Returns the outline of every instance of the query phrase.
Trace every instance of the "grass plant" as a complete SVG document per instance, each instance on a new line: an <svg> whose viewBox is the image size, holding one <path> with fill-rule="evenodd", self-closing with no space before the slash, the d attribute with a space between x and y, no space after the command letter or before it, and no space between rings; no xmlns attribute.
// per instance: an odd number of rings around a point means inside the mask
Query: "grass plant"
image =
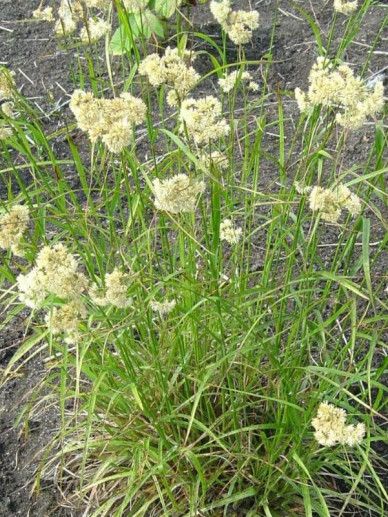
<svg viewBox="0 0 388 517"><path fill-rule="evenodd" d="M387 465L382 452L386 406L384 337L387 329L386 279L381 273L387 238L384 216L387 137L381 115L364 127L374 136L361 162L349 160L352 132L336 124L332 111L317 106L308 114L298 113L292 91L274 88L269 75L276 62L276 8L269 49L255 61L247 60L241 45L236 62L228 62L226 33L217 41L190 24L190 11L181 6L167 25L169 37L156 44L194 51L209 67L190 96L199 98L209 85L221 101L230 134L210 144L211 152L222 151L228 160L225 170L213 159L206 167L185 129L179 130L178 111L166 105L167 88L153 88L137 69L149 51L150 40L139 39L117 58L109 54L109 34L105 43L79 47L79 61L73 71L74 87L92 91L96 97L109 98L127 90L147 103L147 120L134 131L132 144L114 155L99 141L91 143L70 114L57 130L48 130L45 118L19 93L13 98L19 117L3 117L13 135L0 143L2 160L1 181L8 200L1 200L5 211L17 203L28 206L32 220L23 242L24 258L17 258L9 251L2 252L0 270L4 330L26 307L18 298L17 275L30 271L42 246L64 243L92 283L116 269L129 273L127 307L99 306L84 292L87 315L79 325L79 340L70 344L45 325L44 314L64 305L64 300L52 295L26 318L25 340L3 373L5 380L38 354L47 358L47 373L19 420L53 406L59 413L60 427L43 455L33 487L38 491L44 478L53 475L70 502L92 516L194 515L305 516L385 515L387 496L384 486ZM343 60L375 2L365 0L347 20L334 13L328 32L323 34L308 6L297 7L316 40L313 56L328 55L333 63ZM351 423L363 422L367 431L360 445L327 447L317 444L311 423L324 400L346 410ZM177 174L203 180L207 187L194 212L177 214L154 209L153 181ZM302 188L317 185L327 187L343 182L362 200L362 212L355 217L344 213L338 223L328 223L309 208L309 196ZM135 41L123 2L115 1L109 17L116 13L126 41ZM220 225L226 217L243 230L237 245L221 240ZM217 90L217 78L235 69L241 73L236 86L227 94ZM261 72L259 92L251 93L240 76L244 71ZM176 301L172 312L162 315L149 307L153 301ZM60 140L66 148L66 159L57 155L54 143ZM373 54L366 52L364 73ZM370 48L378 48L380 32ZM75 45L70 36L62 45ZM344 34L338 46L338 30Z"/></svg>

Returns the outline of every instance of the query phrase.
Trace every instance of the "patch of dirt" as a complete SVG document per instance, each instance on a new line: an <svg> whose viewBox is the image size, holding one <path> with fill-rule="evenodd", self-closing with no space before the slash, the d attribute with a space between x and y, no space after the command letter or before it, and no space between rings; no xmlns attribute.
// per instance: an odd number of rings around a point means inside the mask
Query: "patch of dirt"
<svg viewBox="0 0 388 517"><path fill-rule="evenodd" d="M31 12L39 6L40 0L0 0L0 61L16 73L16 82L22 92L42 114L51 130L63 126L63 118L67 116L68 94L76 87L77 63L77 49L59 49L57 40L53 36L51 24L31 21ZM47 488L38 496L31 496L31 481L38 464L39 453L45 449L58 423L55 413L50 410L42 414L41 420L30 422L28 437L24 434L22 428L13 426L21 407L40 380L44 371L43 357L38 356L23 368L0 392L0 517L10 517L15 515L40 517L51 515L58 517L75 516L75 512L58 507L55 487ZM292 91L297 85L305 89L310 68L316 57L314 37L307 23L288 1L264 0L250 3L260 12L260 29L256 31L252 44L246 47L246 57L251 60L260 60L269 49L274 17L276 12L276 32L273 58L275 62L269 78L270 90L274 95L268 99L268 112L276 115L276 89ZM372 51L366 75L371 77L386 67L386 39L381 39L377 53L368 47L372 44L382 21L381 8L373 7L368 14L357 38L344 58L361 68L364 63L367 51ZM22 316L16 320L9 329L0 336L0 368L5 368L12 355L24 339L25 329ZM349 152L345 162L347 167L365 160L373 140L373 128L368 127L351 135L348 142ZM313 17L324 34L332 17L331 2L299 0L295 3L309 11L314 10ZM220 29L214 22L207 6L192 7L194 26L204 33L217 37ZM277 188L278 176L271 163L263 160L260 188L266 191ZM293 131L293 118L296 114L295 102L291 99L284 104L287 111L289 129ZM62 141L55 144L58 157L67 156L67 147ZM209 69L209 63L204 56L195 62L201 72ZM236 48L228 42L229 63L237 60ZM327 243L337 241L337 235L331 231L323 235ZM247 0L234 1L235 8L246 9L249 4ZM334 36L334 47L339 38L345 22L345 17ZM197 39L194 46L198 49L211 50L206 44ZM276 137L265 142L269 152L277 143ZM0 199L6 196L6 188L0 177ZM214 93L214 85L210 84L199 93ZM385 267L383 263L374 267L377 271L384 272ZM330 258L330 251L326 251L326 261ZM262 80L259 66L258 79Z"/></svg>
<svg viewBox="0 0 388 517"><path fill-rule="evenodd" d="M32 483L41 455L58 426L58 418L52 409L44 408L40 414L35 420L29 420L22 425L14 426L22 407L30 400L44 373L44 365L41 356L37 356L15 374L0 390L0 517L18 516L33 516L40 517L52 515L57 515L63 517L72 515L63 509L59 510L56 503L57 495L56 489L48 483L46 488L38 494L31 494ZM25 333L24 322L26 314L14 319L12 326L0 336L0 371L5 368L13 355L26 338Z"/></svg>

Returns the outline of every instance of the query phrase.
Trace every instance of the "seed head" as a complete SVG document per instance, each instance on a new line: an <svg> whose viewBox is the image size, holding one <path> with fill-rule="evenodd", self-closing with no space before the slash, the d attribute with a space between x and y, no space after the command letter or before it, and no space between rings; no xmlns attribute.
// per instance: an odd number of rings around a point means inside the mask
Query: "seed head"
<svg viewBox="0 0 388 517"><path fill-rule="evenodd" d="M339 444L353 446L362 442L365 434L365 428L364 424L360 423L355 426L353 425L346 425L346 420L347 416L346 411L331 404L326 402L320 404L317 415L312 421L312 425L315 430L314 436L318 443L324 446L333 446Z"/></svg>
<svg viewBox="0 0 388 517"><path fill-rule="evenodd" d="M70 102L70 108L75 116L79 128L87 133L92 142L98 141L99 137L111 152L119 153L132 142L133 128L145 120L147 107L143 101L126 92L121 94L120 97L112 99L97 99L89 92L85 92L81 90L75 90L72 95Z"/></svg>
<svg viewBox="0 0 388 517"><path fill-rule="evenodd" d="M186 128L189 137L198 145L209 144L209 143L227 135L230 131L230 127L225 119L221 118L222 110L222 106L219 100L213 96L207 96L198 100L191 98L187 99L182 102L180 113L180 119L182 123L181 132Z"/></svg>
<svg viewBox="0 0 388 517"><path fill-rule="evenodd" d="M237 45L241 45L249 43L252 38L252 32L258 28L259 24L259 13L256 11L246 11L242 10L234 11L232 9L230 0L223 0L219 2L212 0L210 4L210 9L214 17L228 35L231 40Z"/></svg>
<svg viewBox="0 0 388 517"><path fill-rule="evenodd" d="M96 18L89 18L87 25L82 28L80 34L81 41L84 43L94 43L106 35L110 30L110 24L103 19L98 17Z"/></svg>
<svg viewBox="0 0 388 517"><path fill-rule="evenodd" d="M190 64L191 54L186 51L181 52L176 48L167 47L163 56L154 53L147 56L139 65L139 73L146 76L151 85L155 87L165 84L172 89L167 96L167 101L170 106L177 106L179 98L181 101L194 87L200 78L199 74L196 71Z"/></svg>
<svg viewBox="0 0 388 517"><path fill-rule="evenodd" d="M4 141L11 137L13 133L11 128L7 126L0 126L0 141Z"/></svg>
<svg viewBox="0 0 388 517"><path fill-rule="evenodd" d="M50 22L54 21L53 11L53 7L48 7L42 8L40 7L35 10L34 10L32 14L33 18L39 21L45 21Z"/></svg>
<svg viewBox="0 0 388 517"><path fill-rule="evenodd" d="M26 206L20 205L14 205L9 212L0 216L0 248L5 249L10 249L15 255L24 256L20 246L21 239L28 226L29 220L29 210Z"/></svg>
<svg viewBox="0 0 388 517"><path fill-rule="evenodd" d="M355 76L349 66L342 64L336 68L323 57L319 57L317 61L312 67L309 78L309 88L306 93L298 88L295 91L295 97L300 111L307 111L319 105L336 110L336 122L345 128L354 129L361 127L368 117L371 117L381 111L384 105L384 86L382 80L377 80L372 84L366 83L360 78Z"/></svg>
<svg viewBox="0 0 388 517"><path fill-rule="evenodd" d="M125 273L116 268L111 273L105 275L105 290L100 289L95 285L89 290L89 294L92 300L96 305L103 306L112 305L118 308L124 308L128 307L132 304L132 300L128 295L128 290L132 282L132 275L129 273Z"/></svg>
<svg viewBox="0 0 388 517"><path fill-rule="evenodd" d="M87 318L87 311L85 305L78 299L70 301L69 303L63 305L59 308L54 307L47 316L46 314L45 321L47 326L53 335L64 334L66 343L72 344L78 341L80 336L78 330L81 320Z"/></svg>
<svg viewBox="0 0 388 517"><path fill-rule="evenodd" d="M16 90L16 86L13 77L15 73L10 71L4 67L0 67L0 100L7 100L12 99L15 95Z"/></svg>
<svg viewBox="0 0 388 517"><path fill-rule="evenodd" d="M336 223L340 218L342 209L347 209L354 218L361 212L362 208L361 201L359 197L351 192L347 186L341 184L331 189L326 189L319 186L315 186L311 189L309 197L310 209L313 211L320 211L322 219L327 222Z"/></svg>
<svg viewBox="0 0 388 517"><path fill-rule="evenodd" d="M240 240L242 233L242 229L239 227L234 227L232 222L230 219L226 219L220 223L220 236L221 240L224 240L230 244L236 244Z"/></svg>
<svg viewBox="0 0 388 517"><path fill-rule="evenodd" d="M149 2L149 0L123 0L123 4L126 9L129 13L138 13L145 10L146 9Z"/></svg>
<svg viewBox="0 0 388 517"><path fill-rule="evenodd" d="M246 71L241 73L237 69L229 74L225 74L223 78L220 78L218 82L222 91L225 93L229 93L230 91L234 89L237 84L238 80L245 81L249 81L253 78L250 73Z"/></svg>
<svg viewBox="0 0 388 517"><path fill-rule="evenodd" d="M64 245L59 243L52 246L44 246L37 256L35 267L30 272L25 275L22 274L17 277L17 281L19 290L19 299L29 307L34 308L38 307L50 293L65 300L71 300L79 298L88 286L88 281L84 274L78 271L78 263L75 257L70 253Z"/></svg>
<svg viewBox="0 0 388 517"><path fill-rule="evenodd" d="M356 11L358 6L358 0L349 1L345 0L334 0L334 10L345 15L349 15Z"/></svg>
<svg viewBox="0 0 388 517"><path fill-rule="evenodd" d="M163 302L159 302L155 300L150 301L150 306L153 311L159 313L160 316L164 316L168 314L175 308L176 304L176 300L172 300L170 301L166 299Z"/></svg>
<svg viewBox="0 0 388 517"><path fill-rule="evenodd" d="M185 174L178 174L161 182L159 179L154 180L153 187L155 198L154 204L157 209L176 214L186 212L191 212L195 210L196 201L199 194L204 192L205 186L204 181L192 180Z"/></svg>

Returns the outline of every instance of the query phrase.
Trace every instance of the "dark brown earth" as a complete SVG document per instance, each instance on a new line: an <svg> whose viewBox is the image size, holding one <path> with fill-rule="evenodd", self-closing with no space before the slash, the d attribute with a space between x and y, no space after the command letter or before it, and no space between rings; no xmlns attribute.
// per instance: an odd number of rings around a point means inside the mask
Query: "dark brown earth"
<svg viewBox="0 0 388 517"><path fill-rule="evenodd" d="M39 420L30 421L28 435L24 426L15 426L15 421L23 405L39 383L44 369L43 356L37 356L0 390L0 517L10 517L16 515L41 517L51 515L60 517L82 515L57 504L60 499L55 487L48 483L39 495L31 495L32 480L38 464L39 454L47 445L58 424L55 412L50 409L43 411ZM77 49L59 49L50 24L34 22L30 19L31 13L39 4L39 0L0 0L0 64L6 65L16 73L16 81L22 92L42 114L48 128L53 129L63 126L64 117L68 117L67 106L68 96L77 84L69 72L77 69ZM291 91L297 86L305 87L310 68L316 57L314 39L310 28L289 1L262 0L250 3L259 10L261 19L261 29L255 33L253 44L246 49L248 59L259 60L269 48L274 15L278 15L274 57L276 62L270 75L270 89L274 94L278 88ZM368 14L360 32L345 58L354 64L361 66L382 22L382 7L373 7ZM0 372L26 337L25 318L19 316L0 336ZM348 166L364 160L373 139L373 131L367 128L353 134L349 143ZM299 0L295 3L310 11L324 34L332 15L331 2ZM387 38L379 40L378 46L372 54L366 73L367 77L387 71ZM217 37L220 28L214 23L206 6L192 7L194 26L203 32ZM269 164L260 185L264 191L273 188L278 178ZM204 58L196 63L201 72L207 70L209 65ZM292 120L295 102L290 98L286 107ZM250 5L247 0L234 1L236 8L246 8ZM231 45L228 51L231 63L236 59L235 48ZM0 199L4 198L6 193L0 177ZM65 153L62 142L56 144L58 154ZM325 238L327 243L335 240L329 231ZM197 42L195 46L206 50L206 45ZM277 144L275 140L267 142L268 148ZM336 38L340 39L340 27ZM379 270L385 270L382 263Z"/></svg>

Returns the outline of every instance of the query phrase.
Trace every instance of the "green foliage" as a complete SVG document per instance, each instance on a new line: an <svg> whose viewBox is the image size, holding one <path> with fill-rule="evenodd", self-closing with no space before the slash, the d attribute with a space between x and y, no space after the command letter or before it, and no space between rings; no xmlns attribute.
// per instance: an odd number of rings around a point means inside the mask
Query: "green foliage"
<svg viewBox="0 0 388 517"><path fill-rule="evenodd" d="M383 517L387 496L383 481L387 466L379 448L384 440L384 424L387 406L385 335L387 323L386 282L380 271L387 240L384 216L387 135L377 122L366 155L349 164L350 133L336 126L333 115L317 108L308 115L296 113L288 91L270 91L269 78L275 58L276 19L267 53L259 62L247 62L241 48L236 63L227 63L226 45L197 32L177 36L183 51L192 36L210 45L209 71L200 81L213 80L234 69L241 72L235 87L227 94L218 92L231 132L212 147L228 158L225 170L214 160L207 166L179 123L175 111L165 107L165 88L153 89L135 74L146 48L141 45L154 35L165 37L164 19L172 16L176 1L154 0L143 14L126 13L119 1L116 6L120 25L109 45L113 54L121 54L123 85L113 89L140 93L148 108L147 121L123 152L113 156L102 143L83 140L73 120L54 133L48 133L44 119L21 95L13 100L21 117L3 120L13 129L12 137L0 143L4 165L0 175L9 197L5 207L21 202L31 208L31 230L24 238L25 257L19 260L6 251L0 266L1 294L7 315L4 330L25 307L18 299L16 276L31 270L39 250L47 243L63 242L78 259L83 272L94 283L116 268L132 272L127 294L133 302L129 307L100 306L84 292L87 317L80 324L81 339L70 345L46 327L42 313L65 304L59 297L48 297L41 311L33 311L27 323L30 333L4 371L4 381L33 357L45 353L47 373L34 401L22 412L21 421L46 405L56 405L61 416L61 427L44 454L34 486L37 491L46 475L57 471L59 485L72 488L66 503L82 504L92 516L199 515L327 516L356 513ZM341 180L363 199L363 213L328 226L310 210L307 193L298 193L296 186L330 185ZM355 447L321 447L314 438L311 423L321 402L326 400L346 410L352 423L363 422L367 430L364 441ZM207 188L194 213L175 214L154 210L153 179L163 180L178 173L205 180ZM93 69L99 61L86 52L88 60L79 60L78 86L91 85L96 96L107 89L108 80ZM310 25L320 54L334 47L330 39L337 27L334 18L326 41L308 9L298 11ZM350 20L338 49L339 58L357 34L358 27L370 4L366 2L360 13ZM243 231L237 246L221 240L220 225L224 218L232 218ZM242 80L242 72L260 64L261 89L252 96ZM153 312L151 302L175 299L177 306L167 315ZM59 136L66 141L67 156L59 158L53 144Z"/></svg>
<svg viewBox="0 0 388 517"><path fill-rule="evenodd" d="M165 20L171 18L175 13L177 8L181 2L178 0L150 0L149 4L147 9L136 13L127 12L123 10L122 14L126 19L126 23L121 23L112 36L110 43L110 52L114 55L120 55L131 50L133 45L136 45L139 40L149 40L153 34L162 38L165 36Z"/></svg>

